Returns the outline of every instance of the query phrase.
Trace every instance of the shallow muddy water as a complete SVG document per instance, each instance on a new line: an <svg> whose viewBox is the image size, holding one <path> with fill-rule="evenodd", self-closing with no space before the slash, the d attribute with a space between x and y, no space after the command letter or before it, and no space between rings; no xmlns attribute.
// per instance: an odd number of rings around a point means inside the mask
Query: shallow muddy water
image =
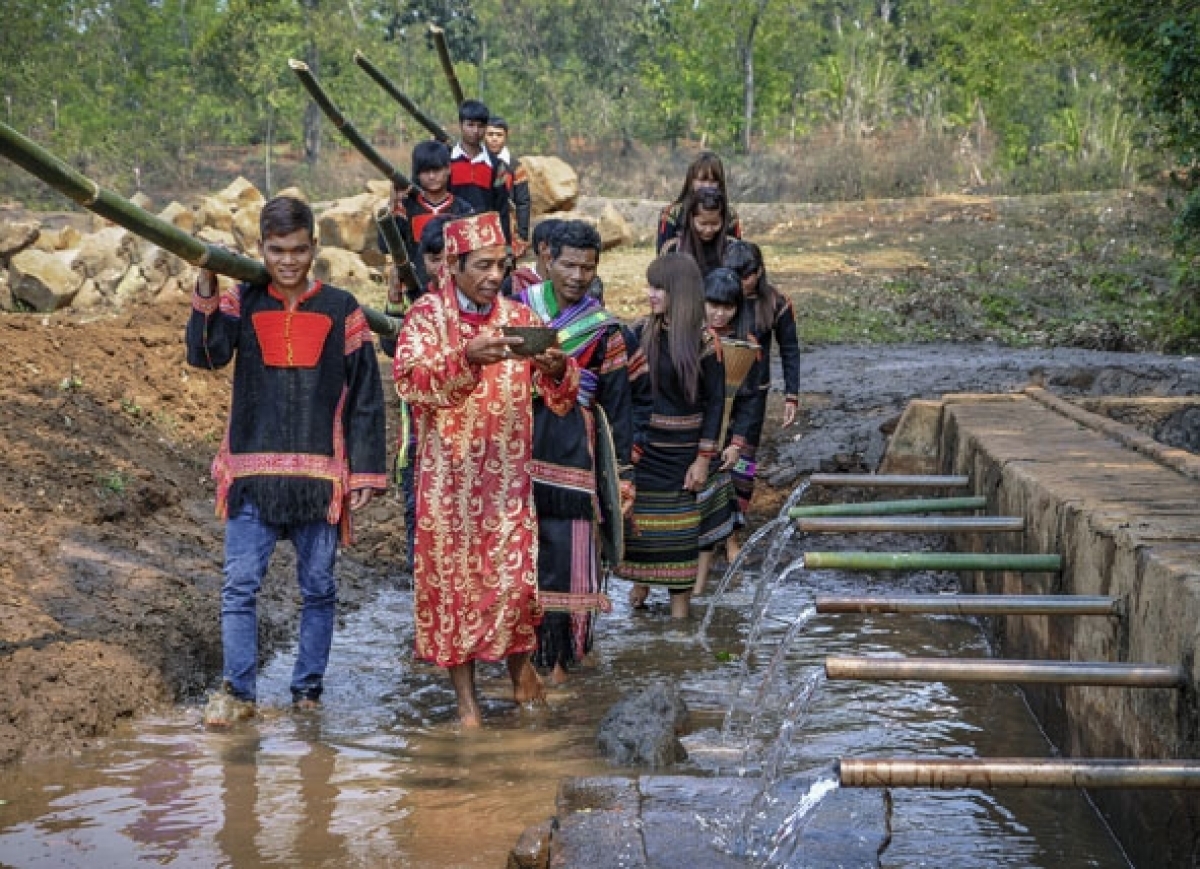
<svg viewBox="0 0 1200 869"><path fill-rule="evenodd" d="M67 761L29 763L6 771L0 802L0 864L22 868L157 865L181 867L501 867L522 830L553 815L556 789L562 777L637 772L609 767L596 753L596 723L621 693L662 680L676 680L691 709L690 759L673 772L692 776L760 775L765 757L780 758L782 774L826 766L840 756L1042 757L1052 752L1015 689L1006 686L844 682L819 683L787 746L778 742L788 698L802 690L827 654L987 655L980 627L968 619L903 616L815 616L797 634L772 685L763 689L761 677L792 617L808 608L813 593L949 590L954 580L947 575L869 576L792 569L773 595L727 734L722 731L733 687L738 683L756 577L752 571L722 598L702 644L697 638L698 617L683 626L668 619L666 595L657 591L647 612L629 610L626 582L613 582L614 611L600 621L594 663L551 692L548 709L516 708L503 667L487 665L480 672L486 724L482 734L462 735L453 723L453 695L440 671L412 662L411 595L403 590L383 590L374 602L345 618L336 635L323 710L296 716L285 707L291 652L271 661L260 677L261 718L224 734L203 731L197 707L182 707L131 724L126 733ZM1031 790L963 791L895 790L891 840L880 861L888 869L921 867L1063 869L1129 865L1080 792ZM793 540L780 563L786 568L805 548L832 548ZM713 828L713 841L731 841L737 831Z"/></svg>

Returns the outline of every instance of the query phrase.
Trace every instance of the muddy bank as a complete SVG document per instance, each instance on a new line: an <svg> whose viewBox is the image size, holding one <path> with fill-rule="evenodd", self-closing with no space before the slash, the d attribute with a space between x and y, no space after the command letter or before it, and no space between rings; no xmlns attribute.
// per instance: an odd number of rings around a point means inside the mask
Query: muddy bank
<svg viewBox="0 0 1200 869"><path fill-rule="evenodd" d="M207 469L222 433L228 400L228 372L200 372L186 366L181 347L187 303L91 322L75 317L0 316L0 346L4 347L0 424L0 763L28 755L64 752L111 732L120 721L159 704L197 697L214 683L220 670L219 601L223 529L213 513L213 486ZM353 607L396 578L400 568L396 505L386 499L368 508L358 524L359 541L342 564L340 595L346 607ZM264 585L259 629L264 654L292 634L297 604L290 547L284 544Z"/></svg>

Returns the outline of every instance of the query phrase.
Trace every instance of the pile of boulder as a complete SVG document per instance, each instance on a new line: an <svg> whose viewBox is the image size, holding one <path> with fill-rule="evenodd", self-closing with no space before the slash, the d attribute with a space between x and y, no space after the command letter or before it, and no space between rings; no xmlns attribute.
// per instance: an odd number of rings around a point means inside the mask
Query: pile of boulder
<svg viewBox="0 0 1200 869"><path fill-rule="evenodd" d="M186 262L123 228L93 215L88 232L72 224L52 228L38 220L0 222L0 310L49 312L67 308L83 311L100 311L156 301L173 302L190 294L197 270ZM391 184L383 179L368 181L364 193L315 205L319 246L314 268L315 278L358 292L383 286L386 259L378 247L374 214L388 202ZM241 176L219 192L188 205L173 201L156 214L160 219L205 242L258 258L259 216L266 197L251 183ZM579 197L577 174L563 161L554 157L523 157L529 174L535 222L547 216L587 220L599 228L606 248L632 240L629 224L610 206L591 209L589 215L575 209ZM139 192L131 201L151 212L151 201ZM308 199L301 190L291 187L278 193Z"/></svg>

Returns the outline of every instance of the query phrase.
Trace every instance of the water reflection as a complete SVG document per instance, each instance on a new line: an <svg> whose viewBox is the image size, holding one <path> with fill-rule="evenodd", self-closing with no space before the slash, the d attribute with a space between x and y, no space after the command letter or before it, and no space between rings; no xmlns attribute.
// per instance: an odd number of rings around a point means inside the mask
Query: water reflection
<svg viewBox="0 0 1200 869"><path fill-rule="evenodd" d="M454 725L454 699L441 672L413 662L409 595L386 590L373 605L345 619L336 634L323 711L302 717L269 705L288 702L289 651L263 669L259 687L267 707L260 718L227 734L204 733L194 707L139 721L128 733L67 761L31 762L6 771L0 795L0 864L19 868L160 865L176 867L501 867L522 829L553 816L557 785L564 776L637 773L610 767L596 755L598 718L624 693L666 679L678 683L691 710L690 759L678 772L693 776L738 775L753 783L767 765L782 779L853 755L1044 756L1050 751L1013 688L990 685L822 682L811 678L828 654L988 654L982 635L974 623L958 618L807 616L814 592L926 591L947 585L946 577L872 578L807 571L803 582L778 583L756 642L763 648L742 697L756 697L749 751L723 746L720 730L743 664L757 576L733 585L722 598L705 642L668 617L665 602L632 612L618 583L615 612L599 621L595 661L550 694L550 708L533 712L514 706L503 666L480 668L485 730L465 736ZM1085 800L1077 792L1010 791L895 791L892 841L882 858L886 867L1120 867L1126 865ZM761 856L783 861L794 840L763 829ZM780 805L772 817L804 826L798 805ZM789 701L809 693L803 717ZM799 556L794 545L779 561L785 565ZM787 639L788 627L803 619L804 626Z"/></svg>

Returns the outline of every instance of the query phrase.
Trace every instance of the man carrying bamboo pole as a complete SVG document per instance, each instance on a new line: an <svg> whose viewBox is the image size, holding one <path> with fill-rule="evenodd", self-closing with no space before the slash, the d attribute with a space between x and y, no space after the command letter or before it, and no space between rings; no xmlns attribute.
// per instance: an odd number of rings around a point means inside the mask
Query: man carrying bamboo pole
<svg viewBox="0 0 1200 869"><path fill-rule="evenodd" d="M462 102L459 108L460 140L453 148L451 156L450 192L470 203L476 213L496 212L500 219L506 245L512 245L506 168L491 155L483 144L489 113L487 106L478 100L469 99Z"/></svg>
<svg viewBox="0 0 1200 869"><path fill-rule="evenodd" d="M419 247L424 229L434 218L445 216L451 219L466 216L474 212L471 204L453 194L449 189L451 158L450 147L433 139L416 143L411 157L413 185L406 190L393 189L392 207L407 253L407 258L416 270L419 293L434 276L426 270L420 254ZM389 302L403 304L403 286L397 286L400 277L394 276ZM386 251L386 243L380 238L380 249Z"/></svg>
<svg viewBox="0 0 1200 869"><path fill-rule="evenodd" d="M241 284L219 296L215 272L201 268L186 331L187 359L192 366L217 370L236 358L227 434L211 466L217 486L217 514L226 520L224 578L222 592L223 690L211 698L203 714L206 726L223 727L254 715L256 698L257 634L256 596L278 539L289 538L295 547L302 602L298 650L290 687L295 708L318 707L332 640L336 602L335 560L338 544L351 541L350 512L360 509L387 486L384 402L376 352L363 311L350 293L309 278L315 252L313 213L306 203L289 197L275 197L265 205L260 216L261 251L270 281L267 285Z"/></svg>

